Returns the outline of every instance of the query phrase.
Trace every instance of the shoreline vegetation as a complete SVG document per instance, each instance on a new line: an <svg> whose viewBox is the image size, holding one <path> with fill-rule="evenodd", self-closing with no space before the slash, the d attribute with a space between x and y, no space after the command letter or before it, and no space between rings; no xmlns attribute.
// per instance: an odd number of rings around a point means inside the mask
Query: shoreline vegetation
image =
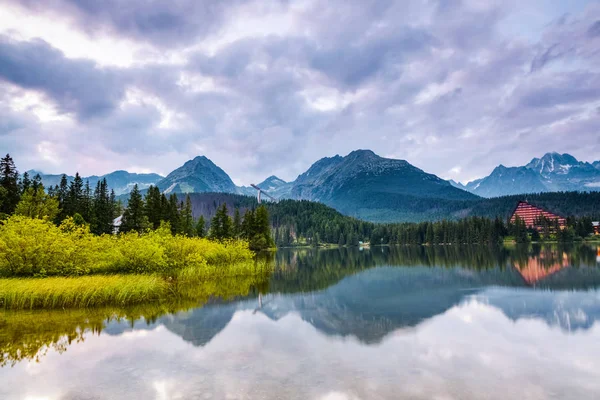
<svg viewBox="0 0 600 400"><path fill-rule="evenodd" d="M63 174L59 185L45 189L38 174L31 180L27 173L20 176L9 154L0 160L0 308L13 309L94 307L110 305L126 306L139 303L191 300L218 294L228 279L251 279L255 284L264 281L273 268L269 263L257 260L253 252L274 246L271 236L268 211L263 206L247 210L243 216L236 210L232 219L224 203L208 225L202 216L194 220L189 196L182 203L174 193L168 197L152 185L144 198L135 184L124 209L105 180L98 181L95 190L77 174L70 183Z"/></svg>
<svg viewBox="0 0 600 400"><path fill-rule="evenodd" d="M170 225L164 224L155 231L148 231L141 234L134 232L115 235L93 235L86 225L78 225L73 218L67 218L59 227L44 219L36 219L20 216L12 216L0 224L0 307L7 309L94 307L105 305L126 305L194 298L198 294L196 288L204 295L209 292L207 282L226 279L251 278L257 282L266 279L272 267L269 263L256 260L246 241L232 240L222 242L171 234Z"/></svg>

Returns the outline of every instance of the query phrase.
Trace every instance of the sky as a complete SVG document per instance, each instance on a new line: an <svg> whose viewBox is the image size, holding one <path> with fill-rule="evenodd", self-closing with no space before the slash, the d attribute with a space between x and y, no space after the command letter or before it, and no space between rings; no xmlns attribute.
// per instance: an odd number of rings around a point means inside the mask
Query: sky
<svg viewBox="0 0 600 400"><path fill-rule="evenodd" d="M166 174L197 155L205 155L227 172L237 184L257 183L272 174L291 181L318 159L359 149L370 149L384 157L403 159L443 178L466 182L489 174L496 165L523 165L549 151L567 152L584 161L600 160L600 1L569 0L440 0L436 1L388 0L248 0L172 0L0 0L0 152L12 155L21 171L35 169L48 173L104 174L118 169Z"/></svg>

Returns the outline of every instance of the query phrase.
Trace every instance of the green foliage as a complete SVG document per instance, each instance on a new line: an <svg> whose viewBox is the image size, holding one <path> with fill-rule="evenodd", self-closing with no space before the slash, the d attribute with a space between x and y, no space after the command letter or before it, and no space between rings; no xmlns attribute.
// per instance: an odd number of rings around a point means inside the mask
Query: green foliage
<svg viewBox="0 0 600 400"><path fill-rule="evenodd" d="M46 194L43 187L39 187L37 190L30 186L23 194L15 210L14 214L32 218L47 219L51 221L55 219L59 212L59 205L58 200Z"/></svg>
<svg viewBox="0 0 600 400"><path fill-rule="evenodd" d="M196 236L200 238L204 238L206 235L206 222L203 216L201 215L198 219L196 223Z"/></svg>
<svg viewBox="0 0 600 400"><path fill-rule="evenodd" d="M210 238L216 240L222 240L229 239L233 237L233 228L232 221L228 214L228 211L226 203L222 203L224 204L217 210L217 212L211 221L210 232Z"/></svg>
<svg viewBox="0 0 600 400"><path fill-rule="evenodd" d="M182 208L180 213L181 229L180 233L187 236L191 237L195 236L195 231L194 220L192 212L192 206L191 201L189 196L190 195L186 196L185 204Z"/></svg>
<svg viewBox="0 0 600 400"><path fill-rule="evenodd" d="M144 202L140 193L137 185L135 185L130 195L128 205L124 212L120 229L121 234L133 231L141 233L150 227L150 224L147 217L144 212Z"/></svg>
<svg viewBox="0 0 600 400"><path fill-rule="evenodd" d="M78 276L92 274L135 273L156 273L172 276L183 268L192 268L206 278L225 276L232 272L234 265L252 260L253 254L245 241L225 241L221 243L199 238L192 238L181 235L171 236L169 224L163 224L158 230L139 234L135 231L117 236L109 235L98 236L90 233L88 226L77 224L74 218L67 218L58 228L48 220L33 219L21 216L14 216L0 224L0 275L9 277L16 276L24 277L41 276Z"/></svg>
<svg viewBox="0 0 600 400"><path fill-rule="evenodd" d="M2 200L0 203L0 214L9 215L13 213L20 200L21 190L19 183L19 174L13 160L8 153L6 156L0 159L0 188L2 188Z"/></svg>

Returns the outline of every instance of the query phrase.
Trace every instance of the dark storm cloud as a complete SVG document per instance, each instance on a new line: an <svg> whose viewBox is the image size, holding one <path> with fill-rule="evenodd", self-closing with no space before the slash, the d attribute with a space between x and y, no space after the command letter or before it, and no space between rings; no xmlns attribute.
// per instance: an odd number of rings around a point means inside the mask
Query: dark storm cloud
<svg viewBox="0 0 600 400"><path fill-rule="evenodd" d="M58 104L61 111L68 113L75 113L83 119L99 115L104 115L111 111L124 94L124 85L123 78L117 73L109 69L98 69L93 61L67 59L61 52L53 48L47 43L39 39L28 41L16 41L0 34L0 79L23 88L41 91Z"/></svg>
<svg viewBox="0 0 600 400"><path fill-rule="evenodd" d="M89 32L93 34L98 31L106 30L142 41L148 41L161 46L180 47L219 29L223 21L231 11L233 7L247 2L240 0L180 0L172 1L150 0L39 0L9 0L26 6L34 12L41 12L52 11L58 14L71 16L82 30Z"/></svg>

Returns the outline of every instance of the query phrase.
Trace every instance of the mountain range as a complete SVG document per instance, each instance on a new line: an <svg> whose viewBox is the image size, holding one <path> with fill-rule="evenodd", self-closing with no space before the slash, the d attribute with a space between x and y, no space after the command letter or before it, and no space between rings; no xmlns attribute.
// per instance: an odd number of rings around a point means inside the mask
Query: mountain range
<svg viewBox="0 0 600 400"><path fill-rule="evenodd" d="M144 189L156 184L164 178L160 175L152 173L148 174L140 174L119 170L105 175L99 176L94 175L87 177L82 177L83 181L88 181L93 190L98 182L105 178L109 187L114 190L116 195L121 195L129 193L133 188L137 184L140 189ZM42 182L45 187L55 186L60 184L62 175L45 174L35 170L26 171L32 179L38 173L42 179ZM74 177L66 175L68 183L73 181Z"/></svg>
<svg viewBox="0 0 600 400"><path fill-rule="evenodd" d="M521 194L563 191L600 191L600 160L593 163L579 161L569 154L549 153L540 158L535 158L525 166L515 167L497 166L489 176L464 185L453 181L447 181L420 169L403 160L384 158L369 150L356 150L345 156L338 155L320 159L292 182L287 182L275 176L271 176L257 185L275 198L317 201L330 206L347 215L373 221L418 221L466 216L475 208L478 199ZM136 183L142 189L155 185L164 193L228 193L254 196L257 190L248 186L236 186L228 174L205 156L198 156L164 177L156 174L134 174L119 170L108 175L85 177L93 187L99 179L106 178L110 187L119 195L128 194ZM61 175L41 175L45 186L59 184ZM29 170L31 176L38 172Z"/></svg>
<svg viewBox="0 0 600 400"><path fill-rule="evenodd" d="M545 154L542 158L534 158L527 165L515 167L507 167L500 165L494 169L489 176L470 182L465 185L453 182L455 186L482 197L496 197L516 194L546 192L571 191L600 191L600 160L592 163L580 161L568 154L561 154L554 152Z"/></svg>

